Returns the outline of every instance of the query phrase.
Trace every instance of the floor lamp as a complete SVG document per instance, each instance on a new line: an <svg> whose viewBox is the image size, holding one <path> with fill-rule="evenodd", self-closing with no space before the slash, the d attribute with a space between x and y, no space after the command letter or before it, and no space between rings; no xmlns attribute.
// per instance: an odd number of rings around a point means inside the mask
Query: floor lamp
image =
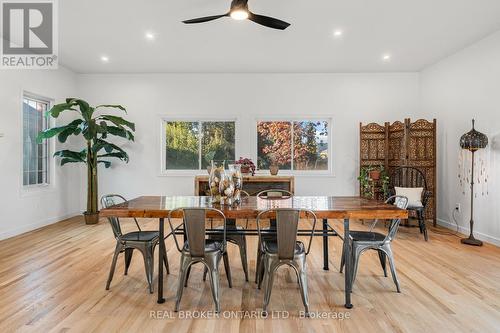
<svg viewBox="0 0 500 333"><path fill-rule="evenodd" d="M468 132L463 135L460 139L460 148L469 150L472 154L472 163L470 183L471 193L471 207L470 230L470 234L468 238L461 239L461 243L470 245L479 246L483 245L482 241L475 239L473 232L474 221L473 221L474 184L474 162L475 152L486 147L488 143L488 139L486 135L482 133L475 130L474 125L475 122L473 118L472 123L472 129Z"/></svg>

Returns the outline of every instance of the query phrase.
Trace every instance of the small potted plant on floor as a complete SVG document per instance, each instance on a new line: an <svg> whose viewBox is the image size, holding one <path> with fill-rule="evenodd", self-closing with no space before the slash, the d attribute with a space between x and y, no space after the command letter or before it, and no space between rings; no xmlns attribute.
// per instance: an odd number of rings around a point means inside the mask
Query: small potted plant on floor
<svg viewBox="0 0 500 333"><path fill-rule="evenodd" d="M87 167L87 209L84 215L86 224L97 224L99 219L98 202L98 164L102 164L108 169L111 165L110 158L116 158L126 162L130 161L128 155L123 149L107 140L112 136L122 137L127 140L134 141L135 124L118 116L99 113L99 109L112 108L126 112L125 108L119 105L100 105L93 107L83 100L69 97L65 102L53 106L46 114L57 119L62 112L69 111L78 113L78 118L65 125L51 128L39 133L37 142L57 136L59 143L65 143L70 135L81 136L85 144L84 148L78 151L64 149L54 153L54 157L61 157L60 166L70 163L84 163Z"/></svg>

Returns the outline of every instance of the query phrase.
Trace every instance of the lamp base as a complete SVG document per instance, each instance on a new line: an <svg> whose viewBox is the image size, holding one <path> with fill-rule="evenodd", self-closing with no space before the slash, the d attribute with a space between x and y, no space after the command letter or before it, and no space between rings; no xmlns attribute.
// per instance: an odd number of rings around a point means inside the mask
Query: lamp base
<svg viewBox="0 0 500 333"><path fill-rule="evenodd" d="M483 244L483 242L479 240L475 239L473 235L471 235L467 238L461 239L461 243L464 244L475 246L482 246Z"/></svg>

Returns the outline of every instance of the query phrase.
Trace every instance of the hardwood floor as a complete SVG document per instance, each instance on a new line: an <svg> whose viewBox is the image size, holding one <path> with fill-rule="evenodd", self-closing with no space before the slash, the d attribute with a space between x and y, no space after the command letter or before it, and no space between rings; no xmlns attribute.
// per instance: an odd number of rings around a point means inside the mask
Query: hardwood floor
<svg viewBox="0 0 500 333"><path fill-rule="evenodd" d="M353 293L354 309L348 310L343 307L343 275L338 272L341 240L335 237L330 240L330 271L322 271L322 250L320 237L314 240L312 254L308 257L309 297L313 315L327 315L328 319L314 318L308 319L300 318L299 313L302 309L299 291L292 271L286 268L280 269L271 298L270 311L289 311L289 318L247 318L242 315L261 315L251 311L261 308L263 295L253 282L245 283L237 248L229 244L230 257L233 276L233 289L228 289L226 278L221 278L221 304L223 312L222 316L234 315L239 318L205 319L181 319L187 312L173 313L174 297L177 284L179 256L170 239L167 243L171 272L165 279L166 304L156 304L156 294L148 294L142 258L138 252L134 255L128 277L123 275L124 259L121 255L110 291L104 289L115 243L110 227L104 219L97 226L85 226L81 218L73 218L53 225L0 242L0 332L22 331L33 332L154 332L158 331L189 332L361 332L500 332L500 248L489 245L480 248L461 245L457 237L437 234L430 228L430 241L426 243L416 228L401 228L394 246L402 293L398 294L390 277L384 277L376 253L367 253L363 255ZM208 282L202 282L202 266L195 266L181 304L181 310L213 311L213 306ZM249 241L249 262L251 281L255 270L255 237ZM142 220L146 229L157 229L157 222L153 220ZM359 223L353 223L353 230L366 228ZM124 221L124 225L132 228L134 224ZM341 229L340 222L333 222L336 228ZM335 315L345 317L336 320ZM274 312L283 316L287 313Z"/></svg>

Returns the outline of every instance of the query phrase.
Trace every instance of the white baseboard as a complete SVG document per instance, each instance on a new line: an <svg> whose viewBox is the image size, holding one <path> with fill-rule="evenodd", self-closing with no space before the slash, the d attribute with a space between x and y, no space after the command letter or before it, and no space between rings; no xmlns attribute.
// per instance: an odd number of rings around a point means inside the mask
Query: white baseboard
<svg viewBox="0 0 500 333"><path fill-rule="evenodd" d="M478 239L491 244L498 246L500 246L500 239L486 234L475 231L474 232L474 236ZM439 218L437 218L437 224L451 230L457 230L456 224L450 222ZM465 235L469 235L470 231L470 229L462 226L459 226L458 231L463 234Z"/></svg>
<svg viewBox="0 0 500 333"><path fill-rule="evenodd" d="M3 240L9 238L43 227L69 218L75 216L79 215L82 213L79 211L55 217L44 220L30 224L17 228L5 231L0 234L0 240Z"/></svg>

